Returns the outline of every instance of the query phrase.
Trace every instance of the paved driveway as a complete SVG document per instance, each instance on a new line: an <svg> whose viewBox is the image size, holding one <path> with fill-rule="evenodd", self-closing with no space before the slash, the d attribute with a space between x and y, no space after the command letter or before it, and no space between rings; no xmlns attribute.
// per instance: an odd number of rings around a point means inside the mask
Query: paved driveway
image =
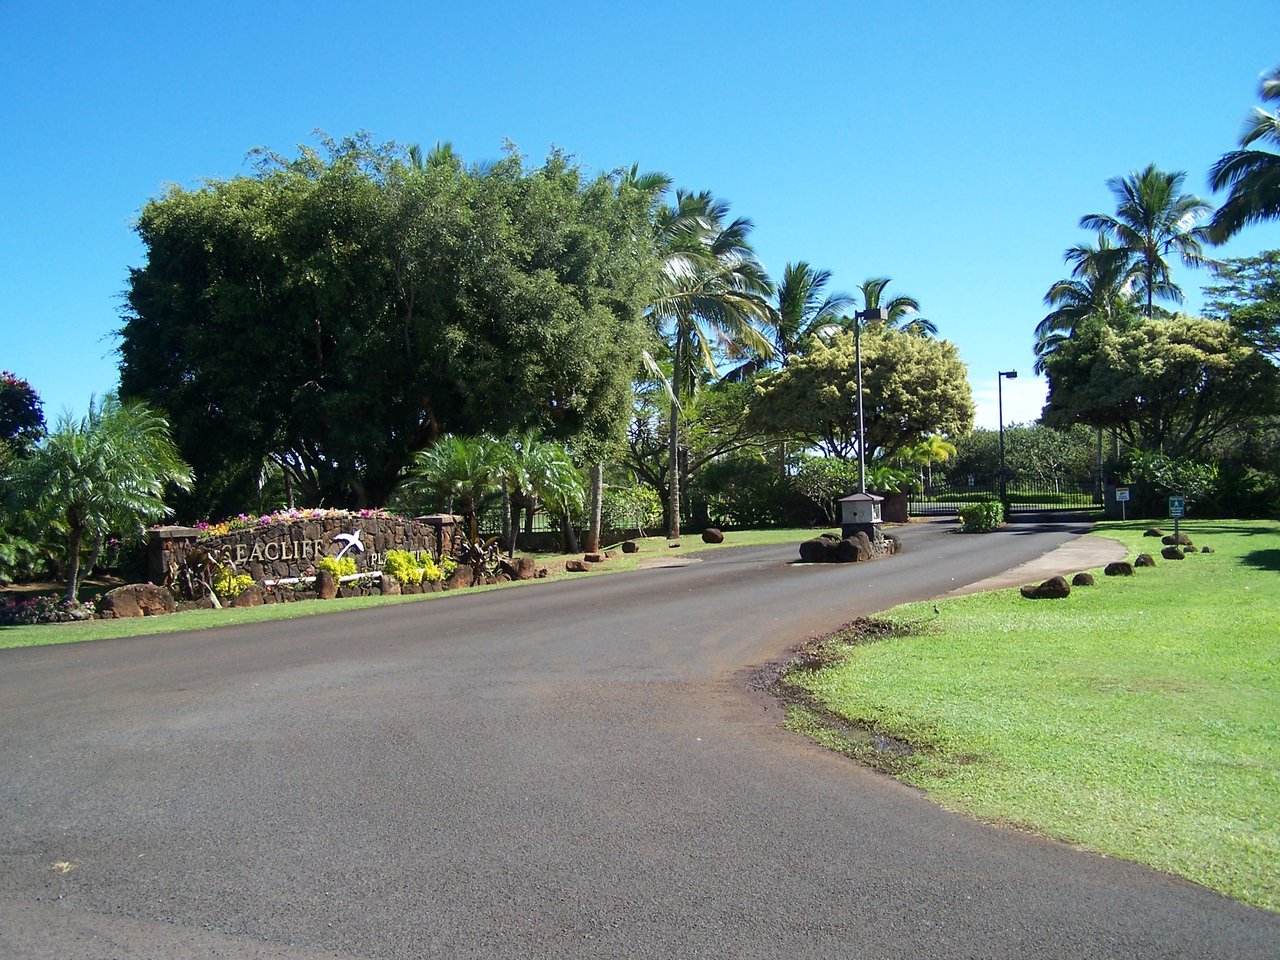
<svg viewBox="0 0 1280 960"><path fill-rule="evenodd" d="M914 791L781 730L777 706L747 689L743 678L799 638L904 599L936 595L1026 561L1073 534L1072 528L1014 528L986 537L958 537L935 522L910 527L903 557L840 568L791 565L794 547L726 550L690 566L472 595L361 612L196 633L0 653L0 956L11 958L626 957L1276 957L1278 918L1152 871L948 814Z"/></svg>

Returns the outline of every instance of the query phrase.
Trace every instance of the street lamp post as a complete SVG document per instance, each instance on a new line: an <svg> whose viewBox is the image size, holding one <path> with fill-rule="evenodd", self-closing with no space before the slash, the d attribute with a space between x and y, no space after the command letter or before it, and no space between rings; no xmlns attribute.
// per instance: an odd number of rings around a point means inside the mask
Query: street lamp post
<svg viewBox="0 0 1280 960"><path fill-rule="evenodd" d="M860 347L860 329L862 320L888 322L888 309L881 307L859 311L854 312L855 330L855 343L857 402L857 424L859 468L859 493L866 494L865 473L865 443L863 409L863 396L862 369Z"/></svg>
<svg viewBox="0 0 1280 960"><path fill-rule="evenodd" d="M1008 508L1007 487L1007 479L1005 463L1005 454L1004 431L1002 403L1002 386L1004 378L1017 379L1017 370L998 371L998 412L999 434L1000 478L1000 497L1002 508L1007 512Z"/></svg>

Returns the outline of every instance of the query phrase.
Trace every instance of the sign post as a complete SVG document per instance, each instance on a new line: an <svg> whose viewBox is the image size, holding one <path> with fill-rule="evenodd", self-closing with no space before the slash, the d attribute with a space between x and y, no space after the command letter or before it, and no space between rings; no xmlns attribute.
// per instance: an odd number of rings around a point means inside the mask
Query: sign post
<svg viewBox="0 0 1280 960"><path fill-rule="evenodd" d="M1122 521L1126 519L1127 507L1127 503L1130 499L1130 489L1127 487L1116 487L1115 492L1115 498L1117 502L1121 504L1122 510Z"/></svg>
<svg viewBox="0 0 1280 960"><path fill-rule="evenodd" d="M1174 545L1178 546L1179 526L1179 521L1185 514L1185 498L1182 496L1171 496L1169 499L1169 515L1174 521Z"/></svg>

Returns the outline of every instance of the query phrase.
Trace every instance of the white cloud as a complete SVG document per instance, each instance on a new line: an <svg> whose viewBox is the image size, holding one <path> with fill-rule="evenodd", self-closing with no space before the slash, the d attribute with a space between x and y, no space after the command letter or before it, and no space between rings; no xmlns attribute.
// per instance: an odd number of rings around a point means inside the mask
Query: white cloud
<svg viewBox="0 0 1280 960"><path fill-rule="evenodd" d="M1006 426L1017 423L1030 423L1038 420L1047 396L1047 382L1043 377L1020 372L1019 378L1011 379L1005 378L1001 387L1003 406L1003 421ZM976 408L975 427L997 429L999 424L999 399L996 376L989 379L973 383L973 395Z"/></svg>

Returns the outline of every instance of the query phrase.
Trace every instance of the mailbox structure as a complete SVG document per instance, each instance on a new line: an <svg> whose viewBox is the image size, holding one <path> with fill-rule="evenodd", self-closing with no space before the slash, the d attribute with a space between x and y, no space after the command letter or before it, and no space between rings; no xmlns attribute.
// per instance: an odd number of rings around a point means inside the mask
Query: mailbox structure
<svg viewBox="0 0 1280 960"><path fill-rule="evenodd" d="M883 540L881 512L882 497L866 493L856 493L840 499L842 536L848 538L862 531L873 543Z"/></svg>

